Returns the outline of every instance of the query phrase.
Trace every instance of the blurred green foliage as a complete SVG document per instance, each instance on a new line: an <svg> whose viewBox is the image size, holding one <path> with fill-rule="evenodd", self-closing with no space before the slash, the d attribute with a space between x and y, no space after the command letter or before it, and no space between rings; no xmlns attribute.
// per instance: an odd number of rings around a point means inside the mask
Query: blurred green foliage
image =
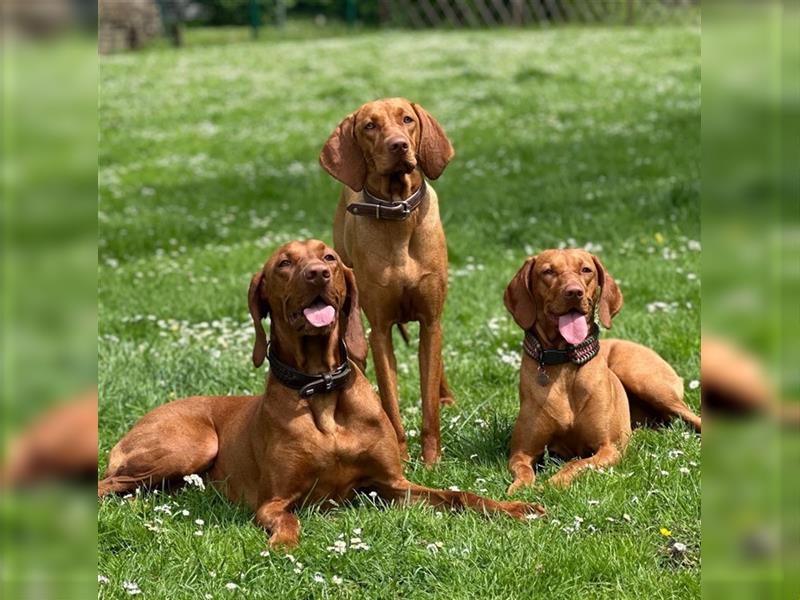
<svg viewBox="0 0 800 600"><path fill-rule="evenodd" d="M192 21L199 25L215 26L228 25L250 25L250 6L251 0L194 0L202 9L200 17ZM294 17L316 17L322 14L326 19L345 20L346 6L348 0L283 0L282 3L286 10L291 12ZM378 2L357 2L357 17L360 22L367 24L376 24L378 20ZM262 24L274 23L278 7L277 0L256 0Z"/></svg>

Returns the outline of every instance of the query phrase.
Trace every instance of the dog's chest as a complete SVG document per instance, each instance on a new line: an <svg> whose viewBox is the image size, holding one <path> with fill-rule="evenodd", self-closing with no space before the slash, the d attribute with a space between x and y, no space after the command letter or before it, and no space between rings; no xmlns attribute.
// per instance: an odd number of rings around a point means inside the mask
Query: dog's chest
<svg viewBox="0 0 800 600"><path fill-rule="evenodd" d="M359 260L353 261L359 282L363 280L384 289L393 289L399 291L413 289L420 280L428 275L446 276L447 261L438 260L433 251L421 252L411 252L411 248L406 245L390 239L382 247L370 248L369 252L362 255Z"/></svg>
<svg viewBox="0 0 800 600"><path fill-rule="evenodd" d="M298 470L302 472L311 498L321 500L326 498L343 499L373 475L376 463L385 452L387 441L393 440L393 432L388 427L379 402L376 397L372 403L359 402L354 396L346 394L339 398L333 411L322 419L309 408L307 412L297 417L294 421L281 454L292 456ZM372 394L371 388L366 384L368 393Z"/></svg>
<svg viewBox="0 0 800 600"><path fill-rule="evenodd" d="M444 234L438 214L438 206L432 190L428 207L415 213L409 220L402 222L390 222L351 216L345 228L346 243L359 283L359 289L362 293L369 292L368 287L376 286L392 293L413 292L419 280L432 275L447 281L447 252Z"/></svg>
<svg viewBox="0 0 800 600"><path fill-rule="evenodd" d="M527 378L526 384L532 400L538 408L539 416L536 427L541 427L548 438L546 444L551 452L564 456L582 455L593 451L602 439L604 428L602 415L593 414L604 405L597 396L603 393L598 387L593 369L585 367L578 369L571 365L547 367L549 378L547 385L541 385L536 377L538 370L536 365L532 364L533 376Z"/></svg>
<svg viewBox="0 0 800 600"><path fill-rule="evenodd" d="M560 373L554 374L550 368L549 379L546 385L542 385L537 377L530 380L529 388L536 404L540 407L540 411L548 415L553 433L563 433L571 431L575 426L578 409L576 405L580 403L580 398L576 397L571 376L565 376Z"/></svg>
<svg viewBox="0 0 800 600"><path fill-rule="evenodd" d="M380 431L365 420L357 419L351 419L344 423L338 423L332 432L318 432L309 439L309 447L313 446L315 450L313 460L322 471L344 465L357 465L361 463L371 449L380 439Z"/></svg>
<svg viewBox="0 0 800 600"><path fill-rule="evenodd" d="M361 429L356 432L349 427L338 427L334 433L311 436L304 448L306 470L309 475L306 480L308 488L306 495L310 500L317 501L332 499L339 501L349 499L355 490L365 484L370 478L371 472L370 465L374 460L371 453L380 440L379 432L363 423Z"/></svg>

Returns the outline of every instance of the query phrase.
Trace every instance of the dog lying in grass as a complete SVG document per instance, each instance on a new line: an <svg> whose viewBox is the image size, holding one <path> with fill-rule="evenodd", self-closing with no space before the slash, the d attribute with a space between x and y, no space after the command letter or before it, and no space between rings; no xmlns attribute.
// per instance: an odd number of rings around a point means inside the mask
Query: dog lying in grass
<svg viewBox="0 0 800 600"><path fill-rule="evenodd" d="M425 501L436 506L462 507L490 513L502 513L518 519L544 513L542 506L512 501L499 502L467 492L434 489L413 484L404 477L399 444L393 428L362 369L366 348L354 275L333 250L320 241L291 242L279 248L253 278L247 297L256 335L253 360L257 368L268 358L270 365L265 394L255 396L215 397L202 396L177 400L157 408L142 417L111 451L105 476L99 483L98 496L176 481L189 474L207 473L211 481L220 482L230 500L244 502L254 510L256 522L271 532L270 545L292 547L299 542L300 522L292 510L302 504L333 500L338 503L352 498L357 490L373 491L389 501ZM268 316L271 321L269 345L261 320Z"/></svg>
<svg viewBox="0 0 800 600"><path fill-rule="evenodd" d="M553 485L567 487L583 469L607 467L619 462L630 437L632 423L666 420L674 416L681 417L700 431L701 421L683 401L683 381L664 360L649 348L625 340L607 340L600 342L596 314L601 325L608 329L623 305L623 297L616 283L597 257L583 250L547 250L526 261L507 287L504 302L515 321L526 333L519 385L520 410L513 432L509 468L515 478L507 491L511 494L535 481L533 465L546 449L570 460L549 480Z"/></svg>

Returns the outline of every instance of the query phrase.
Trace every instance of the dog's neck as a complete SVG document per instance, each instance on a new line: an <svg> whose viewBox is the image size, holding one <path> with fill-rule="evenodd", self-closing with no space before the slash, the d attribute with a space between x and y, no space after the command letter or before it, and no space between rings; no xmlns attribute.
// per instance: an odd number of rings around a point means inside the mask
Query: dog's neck
<svg viewBox="0 0 800 600"><path fill-rule="evenodd" d="M303 336L272 323L270 342L279 360L289 366L305 373L314 374L331 372L341 364L342 358L339 351L339 324L335 323L330 333L326 335ZM317 429L326 434L335 434L335 413L340 390L334 390L328 393L317 393L307 401Z"/></svg>
<svg viewBox="0 0 800 600"><path fill-rule="evenodd" d="M401 172L384 175L371 171L367 175L365 186L368 192L372 195L383 200L390 201L401 201L407 199L418 190L422 183L422 175L419 169L416 169L412 172L407 174Z"/></svg>

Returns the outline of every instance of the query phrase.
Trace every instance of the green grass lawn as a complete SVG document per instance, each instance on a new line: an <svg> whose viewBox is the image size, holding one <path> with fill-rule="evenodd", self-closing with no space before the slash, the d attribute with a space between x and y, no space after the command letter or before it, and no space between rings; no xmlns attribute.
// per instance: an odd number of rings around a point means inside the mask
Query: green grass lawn
<svg viewBox="0 0 800 600"><path fill-rule="evenodd" d="M99 287L100 468L113 444L144 412L171 399L196 394L258 393L265 375L250 364L253 337L245 300L249 278L278 244L294 238L318 237L328 241L339 187L317 164L318 150L340 119L368 99L402 94L422 104L445 125L457 156L436 184L449 246L451 278L445 317L445 363L459 404L442 412L443 462L430 472L414 460L407 467L408 478L425 484L475 490L501 498L510 480L506 463L511 428L517 412L517 368L522 337L502 305L503 289L527 255L552 246L584 246L598 254L619 283L626 300L612 333L656 348L686 381L688 402L696 409L700 394L687 384L699 377L699 126L699 29L684 27L659 29L578 29L429 33L370 33L351 38L249 42L102 57L100 70ZM442 514L428 507L374 507L370 497L321 515L312 508L301 510L302 543L290 557L274 552L262 557L268 539L246 509L234 507L210 488L103 500L99 508L99 573L110 581L99 588L102 598L126 597L122 582L136 582L146 598L216 598L239 594L259 598L683 598L700 596L700 439L679 422L665 429L636 431L622 464L606 473L589 473L567 491L528 491L522 496L545 504L550 518L525 524L470 514ZM408 433L419 431L420 415L416 342L404 348L397 339L402 408ZM328 551L338 537L360 537L369 550ZM671 556L663 527L688 548L681 557ZM540 475L545 480L560 464L549 457ZM419 457L418 437L410 439L412 456Z"/></svg>

